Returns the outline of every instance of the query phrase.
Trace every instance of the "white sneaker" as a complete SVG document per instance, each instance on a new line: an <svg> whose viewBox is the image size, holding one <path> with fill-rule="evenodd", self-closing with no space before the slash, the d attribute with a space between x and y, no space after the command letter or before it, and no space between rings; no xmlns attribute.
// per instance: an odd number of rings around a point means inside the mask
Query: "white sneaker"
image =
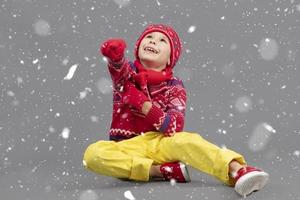
<svg viewBox="0 0 300 200"><path fill-rule="evenodd" d="M253 192L257 191L263 188L266 184L269 178L269 174L257 168L249 166L248 166L241 168L239 171L232 175L236 182L235 185L235 191L241 195L245 197Z"/></svg>

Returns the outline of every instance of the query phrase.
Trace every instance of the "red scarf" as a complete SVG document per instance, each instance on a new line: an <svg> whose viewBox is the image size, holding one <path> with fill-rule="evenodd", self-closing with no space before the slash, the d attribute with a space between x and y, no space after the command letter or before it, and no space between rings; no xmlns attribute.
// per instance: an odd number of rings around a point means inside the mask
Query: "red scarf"
<svg viewBox="0 0 300 200"><path fill-rule="evenodd" d="M150 85L156 85L168 80L170 80L173 76L172 68L171 67L167 67L161 71L157 71L149 69L145 69L145 67L141 64L139 60L135 60L134 64L137 68L138 69L138 73L143 72L147 73L147 84Z"/></svg>

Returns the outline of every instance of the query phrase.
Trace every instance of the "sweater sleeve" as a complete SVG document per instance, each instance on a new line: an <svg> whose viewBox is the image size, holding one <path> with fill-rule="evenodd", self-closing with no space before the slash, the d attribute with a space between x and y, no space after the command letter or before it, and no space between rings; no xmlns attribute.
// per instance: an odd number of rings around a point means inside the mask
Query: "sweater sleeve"
<svg viewBox="0 0 300 200"><path fill-rule="evenodd" d="M160 108L157 106L153 104L151 109L146 117L146 120L154 126L156 130L160 131L161 132L166 136L172 136L177 132L178 132L182 131L184 127L184 123L186 104L186 92L184 87L182 83L172 87L172 88L169 94L169 100L167 104L167 109L165 112Z"/></svg>
<svg viewBox="0 0 300 200"><path fill-rule="evenodd" d="M133 72L134 74L134 72L129 62L123 58L120 62L116 63L109 61L108 64L108 68L110 73L114 88L119 90L123 90L122 89L121 87L125 84L123 83L128 80L130 77Z"/></svg>

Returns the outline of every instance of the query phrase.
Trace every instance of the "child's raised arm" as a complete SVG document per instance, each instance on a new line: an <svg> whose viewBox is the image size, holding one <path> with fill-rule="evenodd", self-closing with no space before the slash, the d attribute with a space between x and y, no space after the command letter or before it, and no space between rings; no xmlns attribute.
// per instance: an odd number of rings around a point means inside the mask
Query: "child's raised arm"
<svg viewBox="0 0 300 200"><path fill-rule="evenodd" d="M128 62L125 58L124 53L126 48L126 44L124 40L119 38L113 38L115 39L110 39L105 41L100 47L100 51L103 56L107 57L108 61L108 67L113 83L114 87L116 88L123 86L124 82L129 79L130 75L133 71L130 66Z"/></svg>

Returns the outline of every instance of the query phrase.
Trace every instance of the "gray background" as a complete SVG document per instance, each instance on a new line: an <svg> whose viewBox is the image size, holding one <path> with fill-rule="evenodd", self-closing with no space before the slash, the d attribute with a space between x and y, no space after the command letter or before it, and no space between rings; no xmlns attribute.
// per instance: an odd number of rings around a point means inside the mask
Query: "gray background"
<svg viewBox="0 0 300 200"><path fill-rule="evenodd" d="M300 144L300 108L299 54L300 40L300 1L294 0L251 0L222 1L178 0L131 0L100 1L82 0L71 1L65 0L0 0L0 86L1 90L0 105L0 199L77 199L81 200L114 199L127 199L123 193L129 189L136 199L240 199L233 189L225 186L213 178L189 167L192 179L192 183L172 185L168 182L128 182L91 173L82 167L82 155L86 147L91 143L101 139L107 140L111 117L112 98L110 78L105 61L98 53L99 44L109 37L120 37L125 39L128 47L127 58L132 60L134 44L139 35L148 23L163 23L172 25L180 36L184 46L182 56L174 71L176 75L182 78L186 87L188 96L185 130L199 133L208 140L220 146L232 149L244 155L249 164L264 168L272 177L265 189L248 197L248 199L300 199L299 183ZM68 80L64 79L73 65L78 66L72 78ZM64 137L64 130L69 130L69 137Z"/></svg>

